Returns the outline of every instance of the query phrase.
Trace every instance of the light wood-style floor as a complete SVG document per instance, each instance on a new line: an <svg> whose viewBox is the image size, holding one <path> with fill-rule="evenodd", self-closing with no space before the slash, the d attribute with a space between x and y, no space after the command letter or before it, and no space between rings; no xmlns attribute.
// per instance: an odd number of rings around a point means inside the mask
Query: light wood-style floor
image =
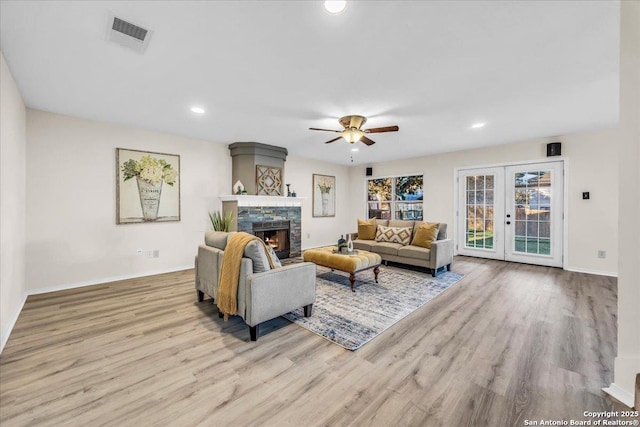
<svg viewBox="0 0 640 427"><path fill-rule="evenodd" d="M583 412L622 409L599 390L611 382L616 345L616 279L563 271L558 269L461 257L455 258L453 270L467 275L462 281L355 352L348 351L281 318L268 323L257 342L250 342L248 327L237 317L224 324L210 300L197 304L192 270L29 297L0 359L0 424L4 427L17 425L138 426L166 425L257 426L308 425L522 426L525 419L584 419Z"/></svg>

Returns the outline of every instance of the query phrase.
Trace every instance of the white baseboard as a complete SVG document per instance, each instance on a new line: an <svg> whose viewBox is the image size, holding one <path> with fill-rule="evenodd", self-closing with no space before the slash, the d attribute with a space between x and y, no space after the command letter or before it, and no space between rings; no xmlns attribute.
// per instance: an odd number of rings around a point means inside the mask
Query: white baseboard
<svg viewBox="0 0 640 427"><path fill-rule="evenodd" d="M0 343L0 352L1 354L15 325L23 308L27 298L27 293L25 292L19 307L15 312L7 326L5 331L2 331L2 339Z"/></svg>
<svg viewBox="0 0 640 427"><path fill-rule="evenodd" d="M117 281L137 278L186 270L195 268L192 264L187 266L181 266L168 269L159 270L141 273L137 273L98 279L67 284L54 285L54 286L28 290L26 295L34 295L71 289L82 287L95 285Z"/></svg>
<svg viewBox="0 0 640 427"><path fill-rule="evenodd" d="M621 402L630 408L634 407L634 397L632 393L630 393L616 385L616 384L612 382L610 386L602 389L603 391Z"/></svg>
<svg viewBox="0 0 640 427"><path fill-rule="evenodd" d="M618 277L618 273L616 272L610 272L606 271L594 270L578 268L569 267L565 267L564 270L574 272L590 274L597 275L612 277Z"/></svg>

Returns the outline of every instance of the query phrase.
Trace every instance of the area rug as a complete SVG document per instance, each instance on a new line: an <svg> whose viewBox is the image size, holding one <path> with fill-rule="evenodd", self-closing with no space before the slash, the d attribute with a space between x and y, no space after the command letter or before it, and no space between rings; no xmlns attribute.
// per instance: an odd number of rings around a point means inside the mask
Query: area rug
<svg viewBox="0 0 640 427"><path fill-rule="evenodd" d="M316 300L311 317L304 317L302 308L282 316L287 319L349 350L356 350L396 323L458 282L464 276L453 272L441 273L436 279L427 273L392 267L380 266L379 283L375 283L373 271L365 271L356 275L356 292L351 292L348 274L333 271L319 266L316 282Z"/></svg>

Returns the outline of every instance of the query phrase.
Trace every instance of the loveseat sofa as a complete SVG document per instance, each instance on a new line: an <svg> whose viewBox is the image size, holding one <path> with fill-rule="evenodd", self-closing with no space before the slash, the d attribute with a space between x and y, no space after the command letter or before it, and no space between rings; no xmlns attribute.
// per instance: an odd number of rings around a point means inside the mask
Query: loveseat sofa
<svg viewBox="0 0 640 427"><path fill-rule="evenodd" d="M376 239L363 239L358 237L358 233L353 233L352 236L354 248L369 251L379 254L385 263L389 261L428 268L435 278L439 272L446 270L450 271L453 257L453 241L447 238L447 224L441 223L439 225L436 240L432 242L429 249L411 244L417 228L423 223L419 221L393 220L377 220L376 222L377 226L410 228L411 234L408 244L393 243L381 241L376 241Z"/></svg>
<svg viewBox="0 0 640 427"><path fill-rule="evenodd" d="M249 244L245 250L240 267L237 300L238 315L242 317L249 327L251 340L256 341L259 335L259 325L263 322L277 317L304 306L304 313L307 317L311 315L316 296L315 290L316 268L315 264L308 262L293 264L271 269L265 252L259 241L255 241L256 245ZM221 267L228 238L232 233L209 231L205 235L205 244L198 246L198 254L195 259L196 278L195 283L198 301L203 301L205 295L209 295L215 302L217 296L219 271Z"/></svg>

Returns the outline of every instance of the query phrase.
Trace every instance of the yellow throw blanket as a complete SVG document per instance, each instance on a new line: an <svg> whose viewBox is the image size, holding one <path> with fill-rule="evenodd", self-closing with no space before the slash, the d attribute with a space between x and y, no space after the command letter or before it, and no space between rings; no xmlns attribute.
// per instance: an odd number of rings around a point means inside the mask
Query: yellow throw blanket
<svg viewBox="0 0 640 427"><path fill-rule="evenodd" d="M218 278L217 305L221 313L223 313L225 322L229 315L233 315L237 314L237 294L239 279L241 261L245 248L251 241L256 240L260 241L264 247L266 256L272 269L274 266L265 243L259 237L243 232L239 232L230 236L228 240Z"/></svg>

